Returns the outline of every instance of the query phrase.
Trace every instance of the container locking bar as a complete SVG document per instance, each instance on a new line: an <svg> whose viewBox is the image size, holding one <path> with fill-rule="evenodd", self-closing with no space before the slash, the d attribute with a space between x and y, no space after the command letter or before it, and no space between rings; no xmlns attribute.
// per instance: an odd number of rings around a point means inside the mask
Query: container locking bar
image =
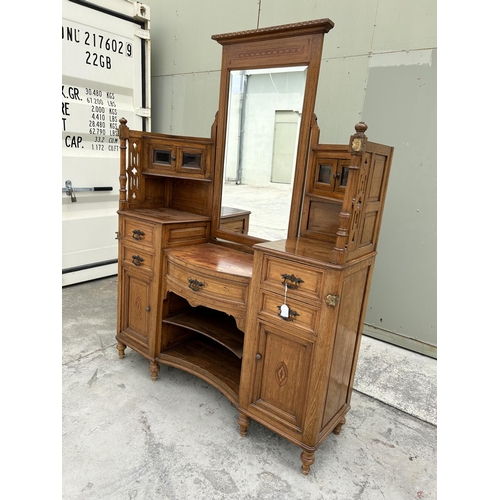
<svg viewBox="0 0 500 500"><path fill-rule="evenodd" d="M78 188L74 188L70 180L65 181L65 188L62 188L62 192L66 192L66 195L70 196L72 202L76 202L77 200L75 192L92 191L111 191L114 189L111 187L96 187Z"/></svg>

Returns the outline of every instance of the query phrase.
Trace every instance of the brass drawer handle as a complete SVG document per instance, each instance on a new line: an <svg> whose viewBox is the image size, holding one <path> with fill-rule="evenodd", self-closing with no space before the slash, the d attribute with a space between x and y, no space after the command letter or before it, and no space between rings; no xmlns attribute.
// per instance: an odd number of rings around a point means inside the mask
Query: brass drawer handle
<svg viewBox="0 0 500 500"><path fill-rule="evenodd" d="M298 289L300 284L305 282L299 277L294 276L296 275L290 274L292 275L286 274L282 274L283 281L282 283L283 285L287 285L288 288L293 289Z"/></svg>
<svg viewBox="0 0 500 500"><path fill-rule="evenodd" d="M289 309L288 310L288 317L283 316L282 313L282 307L284 306L277 306L278 310L279 310L278 315L279 316L284 320L286 321L290 321L290 322L295 320L297 316L300 316L300 314L293 310Z"/></svg>
<svg viewBox="0 0 500 500"><path fill-rule="evenodd" d="M136 229L132 231L132 237L136 240L141 240L142 238L145 234L144 232L138 229Z"/></svg>
<svg viewBox="0 0 500 500"><path fill-rule="evenodd" d="M194 291L197 292L201 290L207 284L196 279L188 278L189 288Z"/></svg>
<svg viewBox="0 0 500 500"><path fill-rule="evenodd" d="M138 255L133 255L132 258L132 263L137 266L139 266L144 262L144 258L143 258Z"/></svg>

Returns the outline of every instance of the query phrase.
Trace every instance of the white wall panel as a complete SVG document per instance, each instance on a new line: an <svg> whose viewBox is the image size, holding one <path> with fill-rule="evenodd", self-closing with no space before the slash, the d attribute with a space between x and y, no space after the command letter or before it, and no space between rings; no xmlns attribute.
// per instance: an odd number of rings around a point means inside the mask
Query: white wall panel
<svg viewBox="0 0 500 500"><path fill-rule="evenodd" d="M218 102L220 78L220 72L204 72L195 74L175 75L152 78L152 97L155 104L155 111L152 117L152 130L156 132L203 137L210 137L211 129L218 107Z"/></svg>
<svg viewBox="0 0 500 500"><path fill-rule="evenodd" d="M379 0L377 4L377 15L373 41L373 52L396 51L404 51L427 48L435 48L437 35L436 12L436 0Z"/></svg>

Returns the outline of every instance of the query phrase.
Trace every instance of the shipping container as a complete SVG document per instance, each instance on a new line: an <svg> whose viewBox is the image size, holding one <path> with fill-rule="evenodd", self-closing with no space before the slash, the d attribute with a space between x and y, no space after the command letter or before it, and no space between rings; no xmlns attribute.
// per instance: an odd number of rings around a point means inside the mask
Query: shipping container
<svg viewBox="0 0 500 500"><path fill-rule="evenodd" d="M126 118L130 129L150 131L151 114L150 109L150 7L139 2L126 0L63 0L62 11L62 286L117 274L117 213L119 194L119 141L117 128L121 117Z"/></svg>

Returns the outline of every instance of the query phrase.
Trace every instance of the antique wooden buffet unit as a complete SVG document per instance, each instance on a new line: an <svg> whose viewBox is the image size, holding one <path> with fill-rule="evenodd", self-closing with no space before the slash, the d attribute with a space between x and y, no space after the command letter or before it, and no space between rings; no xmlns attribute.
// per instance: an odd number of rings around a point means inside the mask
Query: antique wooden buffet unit
<svg viewBox="0 0 500 500"><path fill-rule="evenodd" d="M118 309L117 346L121 358L127 346L149 359L151 378L156 381L161 363L195 374L221 391L238 408L240 435L245 436L251 418L301 447L302 472L308 475L317 448L332 431L338 435L348 413L383 210L393 148L367 141L365 123L358 123L347 145L320 144L314 108L324 34L334 26L329 18L297 24L212 36L223 47L219 109L209 138L184 137L129 130L124 119L120 119L120 168ZM244 69L285 68L304 67L306 76L296 152L287 238L272 242L252 235L252 213L246 208L222 207L222 200L231 75Z"/></svg>

